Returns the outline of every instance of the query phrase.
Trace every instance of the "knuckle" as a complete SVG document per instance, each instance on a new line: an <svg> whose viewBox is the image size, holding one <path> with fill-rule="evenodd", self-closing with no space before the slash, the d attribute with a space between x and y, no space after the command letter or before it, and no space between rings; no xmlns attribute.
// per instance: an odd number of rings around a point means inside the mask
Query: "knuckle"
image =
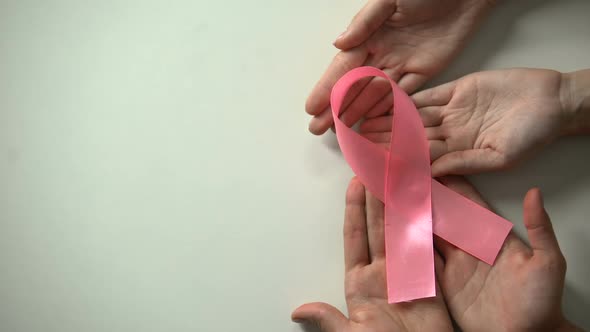
<svg viewBox="0 0 590 332"><path fill-rule="evenodd" d="M549 254L545 256L542 263L542 267L543 271L547 273L554 274L564 275L566 271L567 267L567 263L564 256L560 252L555 254Z"/></svg>
<svg viewBox="0 0 590 332"><path fill-rule="evenodd" d="M530 261L531 255L531 254L521 250L518 250L514 248L514 244L510 244L503 247L503 250L510 252L511 262L514 266L523 267Z"/></svg>
<svg viewBox="0 0 590 332"><path fill-rule="evenodd" d="M361 303L356 306L356 308L354 311L350 313L350 318L354 321L364 322L369 321L373 321L378 320L379 313L370 306L365 303Z"/></svg>

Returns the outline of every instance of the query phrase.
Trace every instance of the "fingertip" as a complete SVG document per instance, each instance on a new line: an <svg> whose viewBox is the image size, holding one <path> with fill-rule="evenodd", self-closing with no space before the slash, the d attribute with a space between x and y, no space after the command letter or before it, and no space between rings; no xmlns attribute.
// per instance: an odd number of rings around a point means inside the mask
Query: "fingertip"
<svg viewBox="0 0 590 332"><path fill-rule="evenodd" d="M349 185L356 185L357 183L361 183L358 177L358 175L357 177L356 175L352 177L349 183Z"/></svg>
<svg viewBox="0 0 590 332"><path fill-rule="evenodd" d="M303 304L295 309L291 314L291 319L293 322L297 322L297 323L305 321L304 316L304 311L305 307L309 304Z"/></svg>
<svg viewBox="0 0 590 332"><path fill-rule="evenodd" d="M407 73L401 77L401 78L398 82L399 87L403 90L408 94L412 94L419 88L427 81L427 76L421 74L411 73Z"/></svg>
<svg viewBox="0 0 590 332"><path fill-rule="evenodd" d="M312 119L309 124L308 129L308 131L314 135L322 135L324 132L323 133L315 122L314 119Z"/></svg>
<svg viewBox="0 0 590 332"><path fill-rule="evenodd" d="M524 214L524 218L525 226L533 228L537 226L542 219L548 218L544 206L543 199L541 191L537 186L533 188L529 189L525 196L523 204Z"/></svg>
<svg viewBox="0 0 590 332"><path fill-rule="evenodd" d="M364 204L365 198L365 190L364 186L356 176L351 179L346 194L346 204Z"/></svg>
<svg viewBox="0 0 590 332"><path fill-rule="evenodd" d="M434 178L438 178L450 175L444 168L440 167L439 163L437 163L438 159L434 161L431 166L431 176Z"/></svg>
<svg viewBox="0 0 590 332"><path fill-rule="evenodd" d="M466 175L479 173L488 171L492 171L506 168L507 163L505 157L497 152L489 148L484 149L466 150L450 152L444 155L432 163L432 176L437 177L454 174L457 175Z"/></svg>
<svg viewBox="0 0 590 332"><path fill-rule="evenodd" d="M309 124L308 129L312 134L317 135L321 135L325 133L329 129L333 123L333 120L330 112L327 110L320 114L321 115L314 116L311 120Z"/></svg>
<svg viewBox="0 0 590 332"><path fill-rule="evenodd" d="M329 105L329 99L325 98L325 96L318 97L316 95L317 86L307 99L305 103L305 111L310 115L316 116L322 113Z"/></svg>
<svg viewBox="0 0 590 332"><path fill-rule="evenodd" d="M342 37L334 43L336 47L349 48L355 47L366 41L387 20L396 11L396 6L394 2L390 1L369 1L355 16Z"/></svg>
<svg viewBox="0 0 590 332"><path fill-rule="evenodd" d="M552 259L559 259L555 262L562 263L566 263L559 247L558 241L550 218L544 207L542 194L540 188L532 188L526 194L523 205L523 217L524 225L527 230L530 245L535 255L539 254Z"/></svg>
<svg viewBox="0 0 590 332"><path fill-rule="evenodd" d="M360 41L355 41L353 38L355 37L349 36L348 35L344 37L335 41L334 40L333 46L335 47L341 51L347 51L352 49L362 44L362 40Z"/></svg>
<svg viewBox="0 0 590 332"><path fill-rule="evenodd" d="M451 153L443 153L442 155L438 156L438 158L433 161L431 165L431 176L434 178L438 178L443 177L449 175L453 175L453 173L449 171L448 166L446 161Z"/></svg>
<svg viewBox="0 0 590 332"><path fill-rule="evenodd" d="M539 218L540 213L544 212L543 200L540 189L535 187L528 190L526 194L524 199L523 206L525 217L524 215L525 226L530 226L533 222L530 218L535 219Z"/></svg>
<svg viewBox="0 0 590 332"><path fill-rule="evenodd" d="M345 50L355 46L352 46L348 45L348 39L347 37L348 33L348 29L343 32L334 40L333 45L334 46L339 49L341 50Z"/></svg>
<svg viewBox="0 0 590 332"><path fill-rule="evenodd" d="M435 161L432 165L433 175L439 177L449 175L467 175L476 172L473 162L474 157L471 153L471 149L466 151L455 151L447 153L443 155Z"/></svg>
<svg viewBox="0 0 590 332"><path fill-rule="evenodd" d="M525 204L528 206L540 205L542 208L544 205L541 189L537 187L532 187L534 188L529 189L525 196Z"/></svg>
<svg viewBox="0 0 590 332"><path fill-rule="evenodd" d="M310 304L305 304L299 307L292 312L291 316L291 320L293 323L300 324L312 324L313 322L313 315L310 311L312 307L316 304L312 303L308 303Z"/></svg>
<svg viewBox="0 0 590 332"><path fill-rule="evenodd" d="M320 113L321 115L322 109L313 105L315 106L308 106L306 103L305 108L305 112L310 115L313 116L318 116Z"/></svg>
<svg viewBox="0 0 590 332"><path fill-rule="evenodd" d="M342 331L346 327L347 319L339 310L328 304L319 302L303 304L292 313L291 318L294 322L304 322L315 323L323 331L329 332Z"/></svg>
<svg viewBox="0 0 590 332"><path fill-rule="evenodd" d="M416 105L417 108L420 108L430 106L442 106L448 104L453 97L454 91L457 81L453 81L434 87L430 88L417 92L411 96L412 99Z"/></svg>

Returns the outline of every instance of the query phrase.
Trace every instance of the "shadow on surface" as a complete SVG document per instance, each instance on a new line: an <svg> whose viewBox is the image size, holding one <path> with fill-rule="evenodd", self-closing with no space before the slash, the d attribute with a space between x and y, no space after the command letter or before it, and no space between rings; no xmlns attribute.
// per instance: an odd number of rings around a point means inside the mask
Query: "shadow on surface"
<svg viewBox="0 0 590 332"><path fill-rule="evenodd" d="M336 136L335 133L330 130L325 134L322 137L322 144L328 148L333 152L335 152L341 154L338 141Z"/></svg>
<svg viewBox="0 0 590 332"><path fill-rule="evenodd" d="M321 330L317 325L309 323L305 323L301 324L301 330L304 332L322 332Z"/></svg>
<svg viewBox="0 0 590 332"><path fill-rule="evenodd" d="M501 2L492 12L472 38L458 57L453 61L449 67L427 84L427 87L432 87L454 80L471 73L483 70L485 64L492 55L505 44L506 41L519 17L537 7L550 3L550 0L523 0L517 1Z"/></svg>
<svg viewBox="0 0 590 332"><path fill-rule="evenodd" d="M567 319L585 330L590 329L590 317L588 314L590 307L590 300L584 297L566 284L564 291L563 306L563 310L565 315Z"/></svg>
<svg viewBox="0 0 590 332"><path fill-rule="evenodd" d="M474 176L474 181L485 187L488 196L507 201L521 201L528 189L534 186L541 187L545 196L556 196L572 191L578 192L581 187L588 185L590 173L587 168L590 163L590 137L573 137L560 140L544 149L539 155L511 170L497 173ZM518 19L526 13L550 3L548 0L521 0L523 1L502 2L486 21L457 59L443 72L430 82L427 86L435 86L483 69L490 58L496 51L504 46ZM590 316L588 312L590 305L590 298L586 298L567 284L564 291L563 310L567 318L584 329L590 329ZM334 153L341 154L335 134L330 132L322 137L322 144ZM303 331L310 332L320 331L315 326L302 325ZM582 273L590 278L590 266ZM586 244L588 239L579 239ZM582 250L588 250L584 246Z"/></svg>
<svg viewBox="0 0 590 332"><path fill-rule="evenodd" d="M540 187L546 197L558 195L564 191L577 191L577 187L587 185L589 176L588 167L590 163L590 153L583 153L590 150L590 137L568 137L552 144L545 148L540 154L523 164L519 165L513 169L503 172L473 176L473 180L486 188L486 195L504 200L512 200L521 201L528 189L535 186Z"/></svg>

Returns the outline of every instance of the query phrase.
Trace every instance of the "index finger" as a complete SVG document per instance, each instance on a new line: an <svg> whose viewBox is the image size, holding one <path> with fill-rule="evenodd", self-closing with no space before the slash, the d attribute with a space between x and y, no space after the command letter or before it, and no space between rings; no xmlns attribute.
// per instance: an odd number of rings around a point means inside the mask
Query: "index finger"
<svg viewBox="0 0 590 332"><path fill-rule="evenodd" d="M327 109L330 103L330 97L331 91L337 80L341 78L345 73L364 64L364 63L367 58L368 52L365 46L360 46L346 51L342 51L337 54L325 72L315 86L309 96L306 102L306 112L312 115L318 115Z"/></svg>

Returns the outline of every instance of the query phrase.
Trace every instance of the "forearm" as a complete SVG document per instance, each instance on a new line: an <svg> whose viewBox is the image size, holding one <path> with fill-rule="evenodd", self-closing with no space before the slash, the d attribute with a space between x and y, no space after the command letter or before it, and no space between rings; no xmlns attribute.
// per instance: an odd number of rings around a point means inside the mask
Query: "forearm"
<svg viewBox="0 0 590 332"><path fill-rule="evenodd" d="M574 72L562 74L561 95L562 106L566 115L566 123L563 134L566 135L590 135L590 69L586 69Z"/></svg>

